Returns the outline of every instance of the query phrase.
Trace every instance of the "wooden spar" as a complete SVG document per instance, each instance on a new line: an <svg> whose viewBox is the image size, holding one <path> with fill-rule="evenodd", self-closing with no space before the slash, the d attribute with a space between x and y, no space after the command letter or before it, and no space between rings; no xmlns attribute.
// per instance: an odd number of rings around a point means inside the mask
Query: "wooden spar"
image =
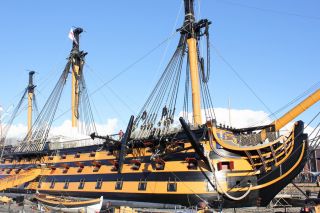
<svg viewBox="0 0 320 213"><path fill-rule="evenodd" d="M78 122L79 114L78 116L79 98L79 81L81 74L80 66L82 65L83 61L79 49L79 35L83 32L83 28L77 28L73 30L73 47L71 52L72 72L72 91L71 99L72 123L72 127L76 127L78 126Z"/></svg>
<svg viewBox="0 0 320 213"><path fill-rule="evenodd" d="M316 91L309 96L294 107L280 118L272 122L271 125L267 125L270 126L266 128L261 131L261 139L264 140L267 138L267 132L270 131L278 131L298 116L320 100L320 89L317 89Z"/></svg>
<svg viewBox="0 0 320 213"><path fill-rule="evenodd" d="M28 130L28 134L27 138L29 139L31 138L32 130L32 117L33 105L34 91L35 85L33 83L33 76L35 72L34 71L30 71L29 74L29 78L28 91L28 115L27 120Z"/></svg>
<svg viewBox="0 0 320 213"><path fill-rule="evenodd" d="M73 64L72 69L72 101L71 99L72 105L72 127L77 127L78 121L78 115L79 97L79 84L78 80L79 72L79 65L77 65Z"/></svg>
<svg viewBox="0 0 320 213"><path fill-rule="evenodd" d="M187 41L188 47L188 52L190 68L190 73L192 96L193 113L193 117L194 125L197 126L202 124L201 111L201 104L200 87L199 76L198 65L197 42L194 28L194 24L195 20L193 6L193 0L186 0L184 1L185 7L185 27L187 28L188 32L188 37Z"/></svg>
<svg viewBox="0 0 320 213"><path fill-rule="evenodd" d="M275 127L275 130L278 131L287 124L298 116L303 112L320 100L320 88L313 93L297 105L280 118L276 120L272 123Z"/></svg>

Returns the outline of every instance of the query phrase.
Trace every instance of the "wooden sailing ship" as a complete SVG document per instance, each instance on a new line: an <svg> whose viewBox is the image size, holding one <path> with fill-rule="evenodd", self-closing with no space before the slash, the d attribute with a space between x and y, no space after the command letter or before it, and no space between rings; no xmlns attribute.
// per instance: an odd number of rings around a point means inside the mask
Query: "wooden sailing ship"
<svg viewBox="0 0 320 213"><path fill-rule="evenodd" d="M10 152L5 153L0 166L1 177L0 181L1 191L23 193L36 191L52 195L66 195L76 197L97 198L102 196L107 200L136 202L142 206L153 203L182 205L187 206L196 205L201 202L216 208L255 206L266 206L276 194L295 178L302 169L307 158L308 136L304 132L304 123L300 121L295 122L289 135L283 136L279 134L279 130L320 99L320 88L315 92L283 116L268 125L239 129L217 125L207 84L208 80L205 70L209 69L210 61L209 56L205 61L199 54L198 44L201 37L209 38L209 21L205 19L196 21L193 9L193 0L184 0L185 8L185 18L183 26L179 29L180 39L176 50L155 88L137 116L131 117L124 135L120 138L90 134L97 144L81 146L77 140L58 144L47 141L48 127L41 123L41 115L33 125L24 142ZM74 30L75 39L67 65L59 81L64 82L71 66L73 78L72 105L72 125L77 126L78 113L77 108L80 101L78 95L85 53L79 50L79 35L83 29L79 28ZM182 117L176 122L176 112L179 82L184 64L186 68L186 83ZM192 94L192 113L191 120L188 111L189 94ZM201 112L202 107L205 115L205 122ZM52 121L49 115L50 119L46 118L47 123ZM57 103L50 99L49 103ZM61 94L60 89L56 93Z"/></svg>

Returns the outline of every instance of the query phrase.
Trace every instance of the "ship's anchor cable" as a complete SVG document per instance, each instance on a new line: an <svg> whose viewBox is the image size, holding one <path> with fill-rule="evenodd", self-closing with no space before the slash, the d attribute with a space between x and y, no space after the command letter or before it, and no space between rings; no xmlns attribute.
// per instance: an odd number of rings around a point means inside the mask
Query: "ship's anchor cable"
<svg viewBox="0 0 320 213"><path fill-rule="evenodd" d="M243 199L248 196L251 191L252 187L252 183L249 183L248 189L244 194L239 197L235 197L231 195L226 191L225 192L221 186L220 186L218 181L216 181L216 182L218 186L218 190L220 187L221 192L230 199L238 201ZM216 176L215 174L213 175ZM215 171L213 172L215 173Z"/></svg>
<svg viewBox="0 0 320 213"><path fill-rule="evenodd" d="M183 118L179 118L180 122L192 145L195 151L203 161L208 167L208 170L213 174L217 187L214 186L214 185L208 176L204 174L203 170L202 173L209 182L215 189L216 187L217 192L220 193L219 191L221 191L221 193L225 195L229 198L233 200L241 200L245 198L251 191L252 187L252 183L247 183L249 184L248 189L244 194L239 197L235 197L231 195L226 191L224 191L222 187L220 185L218 180L216 176L216 171L214 167L211 163L210 160L209 156L202 151L200 145L200 144L195 137L186 123Z"/></svg>

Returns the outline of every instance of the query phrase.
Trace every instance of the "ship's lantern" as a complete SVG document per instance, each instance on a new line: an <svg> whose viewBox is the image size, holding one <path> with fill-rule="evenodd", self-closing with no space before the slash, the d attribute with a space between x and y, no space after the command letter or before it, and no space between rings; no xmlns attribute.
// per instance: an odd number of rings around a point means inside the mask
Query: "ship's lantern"
<svg viewBox="0 0 320 213"><path fill-rule="evenodd" d="M234 162L232 161L226 161L224 162L219 162L217 163L218 171L223 170L233 170L234 168Z"/></svg>
<svg viewBox="0 0 320 213"><path fill-rule="evenodd" d="M137 159L133 159L131 162L132 166L131 167L132 170L139 170L139 169L141 165L141 161Z"/></svg>
<svg viewBox="0 0 320 213"><path fill-rule="evenodd" d="M187 168L190 169L197 169L198 163L198 161L194 158L186 158L185 160L188 164Z"/></svg>

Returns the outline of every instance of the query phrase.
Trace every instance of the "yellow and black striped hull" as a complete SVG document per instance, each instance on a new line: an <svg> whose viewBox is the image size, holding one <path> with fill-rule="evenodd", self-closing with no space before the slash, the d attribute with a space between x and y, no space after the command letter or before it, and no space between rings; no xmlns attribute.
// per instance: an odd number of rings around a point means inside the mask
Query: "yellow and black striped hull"
<svg viewBox="0 0 320 213"><path fill-rule="evenodd" d="M224 148L218 153L212 150L209 154L211 162L216 171L212 172L204 162L200 160L193 149L188 149L170 154L165 158L165 165L163 170L158 170L151 159L151 154L144 148L138 148L126 155L121 173L114 169L115 154L111 154L97 145L78 148L62 149L59 156L50 157L50 153L46 156L39 157L31 156L29 160L8 160L0 165L2 177L14 174L20 169L26 169L42 163L48 166L42 169L41 175L35 180L16 188L7 189L6 192L23 193L39 191L46 194L88 198L96 198L103 196L105 200L139 202L142 206L148 203L171 204L188 206L196 205L200 202L206 202L211 206L217 208L226 208L250 206L266 206L274 197L280 191L293 180L296 175L302 170L306 159L308 145L306 135L302 134L303 128L303 122L296 125L293 132L294 136L285 154L278 153L279 158L274 160L278 163L267 161L265 169L254 169L254 165L250 165L246 155L241 151ZM219 162L229 162L233 161L233 169L218 169ZM195 168L190 168L187 159L196 158L198 164ZM132 162L137 159L141 162L138 168L133 168ZM260 161L252 160L257 166ZM238 200L232 198L238 198L246 194L243 198ZM254 158L254 151L249 150ZM205 144L204 149L210 149Z"/></svg>

